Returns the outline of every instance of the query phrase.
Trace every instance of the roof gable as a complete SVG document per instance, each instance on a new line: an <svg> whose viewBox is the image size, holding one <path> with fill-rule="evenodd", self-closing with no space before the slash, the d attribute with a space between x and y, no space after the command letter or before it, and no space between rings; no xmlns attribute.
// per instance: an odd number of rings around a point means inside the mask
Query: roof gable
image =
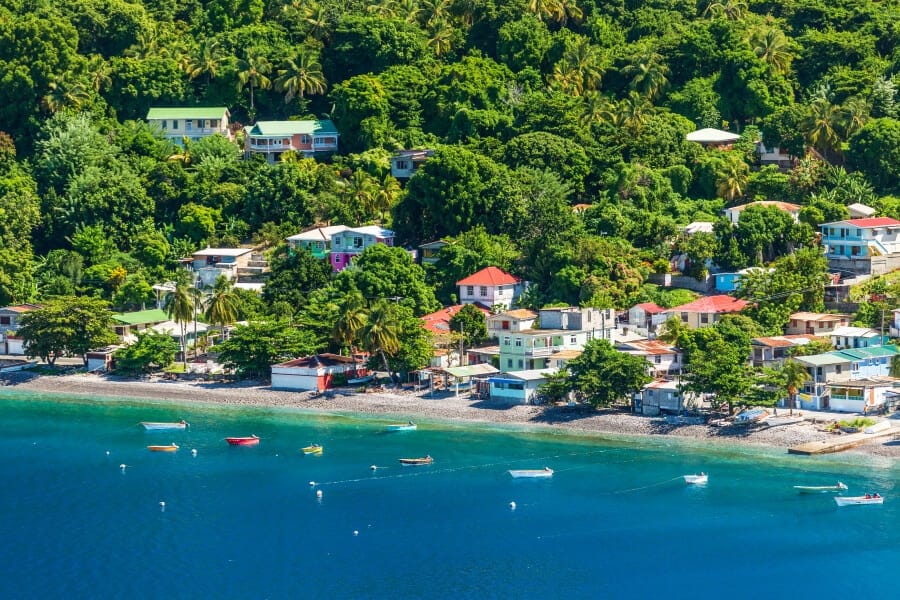
<svg viewBox="0 0 900 600"><path fill-rule="evenodd" d="M692 302L671 308L667 312L725 313L739 312L747 306L748 302L726 295L715 295L700 298Z"/></svg>
<svg viewBox="0 0 900 600"><path fill-rule="evenodd" d="M509 274L494 266L489 266L461 280L457 281L456 285L474 285L495 286L515 284L520 282L520 279Z"/></svg>
<svg viewBox="0 0 900 600"><path fill-rule="evenodd" d="M296 135L337 135L338 131L332 121L328 120L300 120L296 121L258 121L255 125L246 127L245 130L252 136L273 136Z"/></svg>
<svg viewBox="0 0 900 600"><path fill-rule="evenodd" d="M888 227L900 227L900 221L889 217L877 217L875 218L867 218L853 219L822 224L822 227L825 227L845 224L856 227L863 228Z"/></svg>
<svg viewBox="0 0 900 600"><path fill-rule="evenodd" d="M149 109L146 120L172 119L221 119L229 115L229 113L226 107L154 107Z"/></svg>

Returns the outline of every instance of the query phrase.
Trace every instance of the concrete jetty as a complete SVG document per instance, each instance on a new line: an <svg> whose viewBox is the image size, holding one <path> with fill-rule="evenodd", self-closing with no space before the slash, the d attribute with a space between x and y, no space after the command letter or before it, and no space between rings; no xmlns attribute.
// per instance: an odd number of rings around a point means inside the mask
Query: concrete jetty
<svg viewBox="0 0 900 600"><path fill-rule="evenodd" d="M808 442L788 449L788 453L802 455L813 455L833 453L839 452L865 444L871 441L900 434L900 428L891 427L874 433L858 433L845 435L841 435L832 440Z"/></svg>

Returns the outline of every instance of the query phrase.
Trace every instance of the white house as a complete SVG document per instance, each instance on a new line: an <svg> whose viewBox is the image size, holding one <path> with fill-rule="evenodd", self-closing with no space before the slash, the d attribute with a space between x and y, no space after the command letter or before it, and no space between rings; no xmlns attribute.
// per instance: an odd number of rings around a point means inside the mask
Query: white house
<svg viewBox="0 0 900 600"><path fill-rule="evenodd" d="M509 274L496 267L491 266L483 269L455 283L459 288L459 302L463 304L477 303L489 307L501 305L508 310L516 301L523 290L523 285L520 279Z"/></svg>
<svg viewBox="0 0 900 600"><path fill-rule="evenodd" d="M687 400L678 380L670 379L666 380L657 380L647 384L635 397L635 410L646 416L657 416L662 413L681 413L691 402L696 400L695 395L688 393Z"/></svg>
<svg viewBox="0 0 900 600"><path fill-rule="evenodd" d="M821 243L831 269L860 273L882 274L900 265L900 221L887 217L853 219L821 224Z"/></svg>
<svg viewBox="0 0 900 600"><path fill-rule="evenodd" d="M657 326L665 321L664 314L666 309L652 302L646 302L635 305L628 310L628 324L643 329L649 332L654 332Z"/></svg>
<svg viewBox="0 0 900 600"><path fill-rule="evenodd" d="M752 206L760 206L764 207L771 206L789 214L795 222L799 222L799 213L802 207L795 204L779 201L757 201L740 205L724 209L724 214L733 225L737 225L743 211Z"/></svg>
<svg viewBox="0 0 900 600"><path fill-rule="evenodd" d="M833 330L829 335L832 345L837 349L865 348L872 346L879 346L883 344L885 340L879 331L871 328L861 327L844 326Z"/></svg>
<svg viewBox="0 0 900 600"><path fill-rule="evenodd" d="M487 317L487 330L490 337L497 339L502 334L512 332L519 332L524 330L531 329L538 317L538 313L527 309L515 309Z"/></svg>
<svg viewBox="0 0 900 600"><path fill-rule="evenodd" d="M425 163L430 157L434 155L435 151L431 149L426 149L422 150L402 150L394 154L390 159L391 171L391 175L398 180L409 179L421 165Z"/></svg>
<svg viewBox="0 0 900 600"><path fill-rule="evenodd" d="M756 148L761 166L771 165L775 165L783 169L790 169L794 164L794 158L786 152L780 149L778 146L768 147L760 140L756 142Z"/></svg>
<svg viewBox="0 0 900 600"><path fill-rule="evenodd" d="M780 336L756 337L751 340L752 352L751 361L754 367L771 367L781 363L788 357L791 349L800 346L804 346L815 340L825 341L828 339L808 334L793 334Z"/></svg>
<svg viewBox="0 0 900 600"><path fill-rule="evenodd" d="M544 368L545 369L526 370L494 376L489 378L491 400L515 404L532 404L536 403L537 388L547 381L548 377L556 373L558 369Z"/></svg>
<svg viewBox="0 0 900 600"><path fill-rule="evenodd" d="M40 305L26 304L19 304L0 308L0 354L17 355L25 355L24 341L16 335L20 323L21 315L40 308Z"/></svg>
<svg viewBox="0 0 900 600"><path fill-rule="evenodd" d="M860 203L853 203L847 206L851 219L866 218L873 217L877 211L876 209Z"/></svg>
<svg viewBox="0 0 900 600"><path fill-rule="evenodd" d="M878 410L885 405L891 395L896 395L900 389L900 379L888 376L874 376L860 379L839 378L832 381L829 386L830 402L830 409L838 412L865 413Z"/></svg>
<svg viewBox="0 0 900 600"><path fill-rule="evenodd" d="M640 341L620 343L616 345L617 350L624 353L644 357L648 364L648 373L655 378L665 378L679 374L683 366L683 354L677 347L658 341L645 340Z"/></svg>
<svg viewBox="0 0 900 600"><path fill-rule="evenodd" d="M202 285L209 287L214 285L219 276L224 276L232 281L238 277L238 270L249 267L253 251L249 248L212 248L208 248L194 252L192 265Z"/></svg>
<svg viewBox="0 0 900 600"><path fill-rule="evenodd" d="M230 127L230 113L226 107L179 107L169 108L155 107L149 109L146 119L150 125L158 130L169 140L181 146L185 138L191 141L198 141L203 138L218 134L232 141L234 137Z"/></svg>

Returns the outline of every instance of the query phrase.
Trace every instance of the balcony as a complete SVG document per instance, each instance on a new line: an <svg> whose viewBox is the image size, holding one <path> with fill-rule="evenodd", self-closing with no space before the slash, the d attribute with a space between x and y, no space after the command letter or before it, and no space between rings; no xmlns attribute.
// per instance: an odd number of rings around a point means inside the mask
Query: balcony
<svg viewBox="0 0 900 600"><path fill-rule="evenodd" d="M258 140L250 138L249 147L251 151L268 152L281 152L288 151L293 149L290 143L285 143L281 141L269 140Z"/></svg>

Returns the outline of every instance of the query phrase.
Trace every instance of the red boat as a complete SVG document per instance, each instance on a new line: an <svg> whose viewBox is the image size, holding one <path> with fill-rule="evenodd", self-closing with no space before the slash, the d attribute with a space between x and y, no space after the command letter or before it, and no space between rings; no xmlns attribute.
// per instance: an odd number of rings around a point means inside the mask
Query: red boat
<svg viewBox="0 0 900 600"><path fill-rule="evenodd" d="M235 446L253 446L258 444L260 440L258 436L252 435L248 437L227 437L225 438L228 444Z"/></svg>

